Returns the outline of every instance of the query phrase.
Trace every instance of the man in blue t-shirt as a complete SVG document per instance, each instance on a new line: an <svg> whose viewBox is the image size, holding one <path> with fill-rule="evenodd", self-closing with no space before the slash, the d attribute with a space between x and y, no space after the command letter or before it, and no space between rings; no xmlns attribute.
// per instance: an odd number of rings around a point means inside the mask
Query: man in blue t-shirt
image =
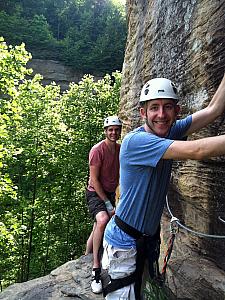
<svg viewBox="0 0 225 300"><path fill-rule="evenodd" d="M205 138L193 141L187 141L185 137L211 123L225 111L225 75L216 93L207 107L181 120L177 120L177 116L180 110L178 103L179 99L175 85L169 80L164 78L156 78L148 81L142 88L140 99L140 113L144 121L144 125L127 134L123 140L120 152L120 201L115 215L107 225L104 236L104 250L102 262L103 269L107 269L112 285L113 279L119 279L115 291L108 289L110 284L106 285L105 292L108 288L107 300L113 300L122 299L126 300L141 299L140 292L141 282L135 284L128 281L124 283L122 279L127 278L139 268L139 251L137 252L138 243L143 237L147 238L149 258L157 260L159 253L155 254L155 250L158 246L160 221L167 193L173 160L192 159L198 160L225 154L225 135ZM154 278L154 271L149 268L150 276ZM125 286L121 288L122 281ZM135 278L131 276L131 281Z"/></svg>

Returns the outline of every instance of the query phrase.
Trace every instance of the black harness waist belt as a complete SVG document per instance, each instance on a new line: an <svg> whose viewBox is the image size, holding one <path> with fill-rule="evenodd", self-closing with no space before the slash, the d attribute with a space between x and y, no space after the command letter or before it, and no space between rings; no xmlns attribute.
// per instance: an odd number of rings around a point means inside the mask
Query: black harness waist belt
<svg viewBox="0 0 225 300"><path fill-rule="evenodd" d="M145 234L142 233L133 227L129 225L123 221L116 215L115 216L115 222L118 227L126 233L132 237L136 239L138 239L145 235Z"/></svg>

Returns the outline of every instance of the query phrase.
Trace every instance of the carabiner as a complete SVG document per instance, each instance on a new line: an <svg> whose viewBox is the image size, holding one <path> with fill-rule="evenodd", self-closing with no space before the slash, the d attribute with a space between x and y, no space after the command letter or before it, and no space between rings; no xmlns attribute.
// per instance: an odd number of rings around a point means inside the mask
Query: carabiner
<svg viewBox="0 0 225 300"><path fill-rule="evenodd" d="M179 219L173 216L171 219L170 224L170 230L172 234L176 234L179 230L179 227L177 221L178 223Z"/></svg>

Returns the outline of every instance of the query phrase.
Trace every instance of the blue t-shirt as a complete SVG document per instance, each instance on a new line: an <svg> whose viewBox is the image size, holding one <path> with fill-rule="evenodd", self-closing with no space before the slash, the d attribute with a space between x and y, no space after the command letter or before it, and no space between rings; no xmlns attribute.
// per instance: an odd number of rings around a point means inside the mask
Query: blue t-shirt
<svg viewBox="0 0 225 300"><path fill-rule="evenodd" d="M116 210L116 215L125 222L145 234L152 235L155 233L159 225L164 206L170 178L172 165L172 160L161 159L164 153L174 140L182 140L184 136L191 124L192 117L188 116L187 118L177 121L171 129L170 132L166 138L162 138L145 131L144 127L140 127L129 133L125 136L121 145L120 156L120 199L119 204ZM113 246L121 248L126 248L135 247L135 240L120 229L115 223L114 218L113 217L107 225L104 236L107 242Z"/></svg>

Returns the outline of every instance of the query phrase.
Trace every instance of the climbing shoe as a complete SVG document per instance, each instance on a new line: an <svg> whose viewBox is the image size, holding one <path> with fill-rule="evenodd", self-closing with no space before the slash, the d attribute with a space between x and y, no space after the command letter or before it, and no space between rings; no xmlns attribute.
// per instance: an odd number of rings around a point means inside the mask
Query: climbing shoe
<svg viewBox="0 0 225 300"><path fill-rule="evenodd" d="M92 273L91 288L93 293L98 294L102 292L102 288L101 275L101 268L93 268Z"/></svg>

